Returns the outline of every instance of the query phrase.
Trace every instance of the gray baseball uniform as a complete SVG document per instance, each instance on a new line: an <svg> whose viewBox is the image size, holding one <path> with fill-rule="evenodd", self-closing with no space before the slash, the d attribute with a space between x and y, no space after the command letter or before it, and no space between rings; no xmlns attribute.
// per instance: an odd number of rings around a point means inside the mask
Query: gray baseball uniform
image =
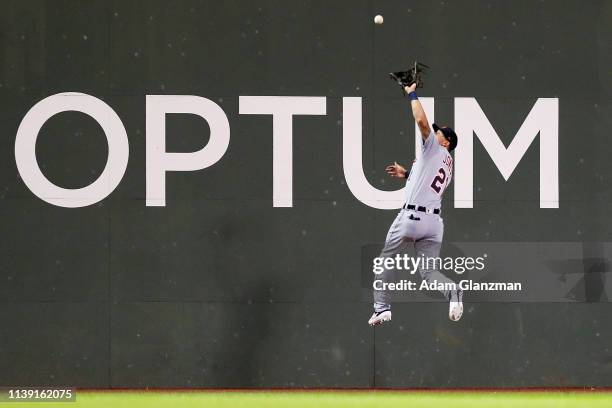
<svg viewBox="0 0 612 408"><path fill-rule="evenodd" d="M430 134L423 144L421 158L415 161L411 169L406 185L406 204L425 207L427 212L414 210L402 209L399 213L389 229L381 257L392 257L405 251L411 242L414 246L417 256L438 257L441 247L444 227L442 218L437 214L432 213L434 209L440 209L442 196L452 177L453 159L447 149L439 144L434 133L430 130ZM379 312L390 308L390 292L381 290L374 290L374 310ZM422 278L428 282L451 283L452 281L435 269L420 268L419 272ZM385 270L376 278L389 283L392 277L392 270ZM450 291L441 291L445 297L449 300Z"/></svg>

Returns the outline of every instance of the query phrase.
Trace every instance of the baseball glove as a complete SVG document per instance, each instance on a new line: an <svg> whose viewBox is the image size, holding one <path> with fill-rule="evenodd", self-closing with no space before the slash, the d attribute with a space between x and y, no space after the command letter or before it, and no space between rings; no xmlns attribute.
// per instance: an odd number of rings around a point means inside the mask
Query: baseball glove
<svg viewBox="0 0 612 408"><path fill-rule="evenodd" d="M390 78L397 82L401 88L403 92L405 87L414 84L412 83L417 83L417 88L421 88L423 86L423 82L422 77L423 75L429 67L426 65L415 61L413 66L409 70L405 71L394 72L389 74Z"/></svg>

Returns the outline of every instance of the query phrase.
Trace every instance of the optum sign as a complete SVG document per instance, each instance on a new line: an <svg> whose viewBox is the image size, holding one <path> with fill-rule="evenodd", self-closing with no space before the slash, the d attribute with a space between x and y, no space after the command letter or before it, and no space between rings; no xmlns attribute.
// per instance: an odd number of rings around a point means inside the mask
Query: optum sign
<svg viewBox="0 0 612 408"><path fill-rule="evenodd" d="M104 199L117 187L126 171L129 155L128 136L122 121L113 109L103 101L88 94L67 92L52 95L40 101L28 111L18 128L15 145L15 156L19 174L29 189L39 198L53 205L73 208L91 205ZM146 95L146 206L166 206L166 171L194 171L208 168L221 160L230 144L230 126L227 116L220 106L205 97L186 95ZM455 152L455 208L473 208L473 140L475 134L506 181L507 181L538 134L540 157L539 170L540 208L559 208L558 133L558 98L538 98L509 146L505 147L475 98L455 98L455 129L461 140ZM37 163L35 148L39 131L48 119L57 114L66 111L81 112L93 118L103 128L108 144L108 158L105 168L96 180L83 188L68 189L57 186L47 179ZM273 120L273 207L293 207L292 137L293 115L326 115L326 97L294 96L239 96L239 113L246 115L271 115ZM367 181L362 165L362 97L344 97L343 102L343 166L346 182L354 196L363 203L376 209L393 209L401 207L404 201L403 189L382 192ZM166 151L165 114L195 114L207 121L210 129L209 141L202 149L193 152L179 153ZM431 123L434 119L434 98L420 98ZM421 144L420 133L415 130L415 145Z"/></svg>

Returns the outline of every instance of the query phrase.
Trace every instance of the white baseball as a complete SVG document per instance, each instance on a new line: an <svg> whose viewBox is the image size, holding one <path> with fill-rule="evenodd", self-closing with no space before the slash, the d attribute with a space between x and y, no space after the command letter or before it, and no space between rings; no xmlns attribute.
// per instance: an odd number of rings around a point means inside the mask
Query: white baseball
<svg viewBox="0 0 612 408"><path fill-rule="evenodd" d="M384 20L382 15L376 15L374 18L375 25L376 24L383 24L383 22Z"/></svg>

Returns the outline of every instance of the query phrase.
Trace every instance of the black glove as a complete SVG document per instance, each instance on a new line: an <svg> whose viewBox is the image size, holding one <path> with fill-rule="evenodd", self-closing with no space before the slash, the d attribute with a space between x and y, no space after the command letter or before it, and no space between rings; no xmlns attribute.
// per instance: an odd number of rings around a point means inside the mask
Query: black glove
<svg viewBox="0 0 612 408"><path fill-rule="evenodd" d="M404 71L394 72L389 74L390 78L397 82L401 87L403 92L405 87L416 83L417 88L421 88L423 85L422 77L428 67L427 65L420 63L415 61L414 66L408 70Z"/></svg>

